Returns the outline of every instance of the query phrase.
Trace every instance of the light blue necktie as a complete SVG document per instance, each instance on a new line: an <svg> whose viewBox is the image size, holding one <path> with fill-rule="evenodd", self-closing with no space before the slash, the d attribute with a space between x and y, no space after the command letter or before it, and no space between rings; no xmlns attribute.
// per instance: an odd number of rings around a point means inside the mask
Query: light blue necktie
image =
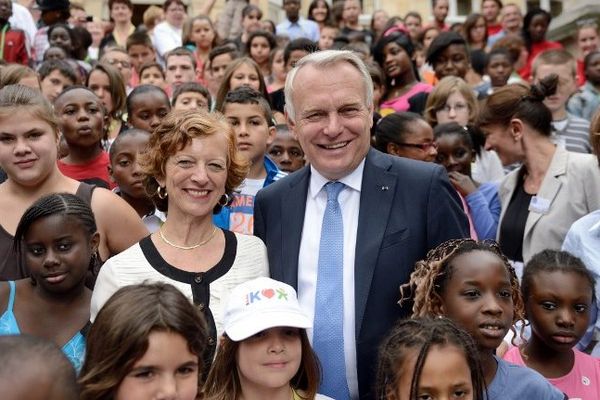
<svg viewBox="0 0 600 400"><path fill-rule="evenodd" d="M343 280L343 222L341 209L337 197L345 185L339 182L330 182L325 185L327 193L327 202L322 225L319 252L313 339L313 347L319 358L323 371L323 379L319 392L336 400L349 400L349 391L347 383L344 350L343 319L344 315Z"/></svg>

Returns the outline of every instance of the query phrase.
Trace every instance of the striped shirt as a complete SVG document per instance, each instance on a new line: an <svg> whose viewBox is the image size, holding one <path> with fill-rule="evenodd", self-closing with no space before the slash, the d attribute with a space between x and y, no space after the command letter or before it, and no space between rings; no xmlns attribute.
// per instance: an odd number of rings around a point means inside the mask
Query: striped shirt
<svg viewBox="0 0 600 400"><path fill-rule="evenodd" d="M590 124L587 120L568 114L567 119L562 121L552 121L553 133L553 138L556 144L563 147L567 150L572 152L587 153L591 153L592 149L590 144L589 135Z"/></svg>

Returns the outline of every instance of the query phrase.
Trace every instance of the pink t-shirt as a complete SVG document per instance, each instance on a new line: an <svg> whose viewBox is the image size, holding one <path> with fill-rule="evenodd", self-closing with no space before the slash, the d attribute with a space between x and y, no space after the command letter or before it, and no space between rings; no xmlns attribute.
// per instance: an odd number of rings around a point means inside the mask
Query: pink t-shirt
<svg viewBox="0 0 600 400"><path fill-rule="evenodd" d="M385 117L385 116L395 112L404 112L409 110L410 105L408 101L411 97L419 93L424 92L429 93L432 91L433 87L427 83L417 82L409 91L402 95L402 96L385 101L380 104L380 112L381 116Z"/></svg>
<svg viewBox="0 0 600 400"><path fill-rule="evenodd" d="M557 378L546 378L550 383L563 392L568 395L570 400L596 400L600 399L600 360L586 354L577 350L573 349L575 356L575 360L573 368L567 375ZM518 347L513 347L502 357L507 361L520 366L526 366L523 360Z"/></svg>

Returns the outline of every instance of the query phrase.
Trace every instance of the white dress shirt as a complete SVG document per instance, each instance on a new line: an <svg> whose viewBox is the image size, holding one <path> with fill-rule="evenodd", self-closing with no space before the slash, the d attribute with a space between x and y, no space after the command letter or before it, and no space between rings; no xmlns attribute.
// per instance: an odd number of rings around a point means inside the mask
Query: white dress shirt
<svg viewBox="0 0 600 400"><path fill-rule="evenodd" d="M355 316L355 254L362 180L365 160L364 159L354 171L338 181L346 185L340 193L338 199L342 211L344 243L343 256L343 294L344 304L343 335L347 382L352 400L358 398L357 362L356 357ZM298 295L300 306L309 317L314 320L318 267L318 261L322 223L327 201L327 192L323 188L329 181L311 166L310 184L308 190L298 263ZM313 331L308 329L308 335L312 342Z"/></svg>

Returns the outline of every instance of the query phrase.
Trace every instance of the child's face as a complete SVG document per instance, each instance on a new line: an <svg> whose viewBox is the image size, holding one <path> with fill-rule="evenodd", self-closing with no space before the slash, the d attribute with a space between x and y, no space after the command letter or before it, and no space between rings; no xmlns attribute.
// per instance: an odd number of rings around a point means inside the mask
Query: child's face
<svg viewBox="0 0 600 400"><path fill-rule="evenodd" d="M236 357L238 371L240 382L242 388L249 386L264 389L279 389L283 387L289 387L290 381L295 375L300 367L302 348L300 332L297 328L278 327L265 330L245 340L240 342Z"/></svg>
<svg viewBox="0 0 600 400"><path fill-rule="evenodd" d="M226 103L223 113L234 130L237 138L237 147L243 157L253 163L261 161L265 154L268 146L272 143L275 135L275 131L274 127L269 127L261 106L257 104L248 104Z"/></svg>
<svg viewBox="0 0 600 400"><path fill-rule="evenodd" d="M260 29L260 17L258 11L254 10L247 15L243 18L242 22L242 26L245 32L250 33Z"/></svg>
<svg viewBox="0 0 600 400"><path fill-rule="evenodd" d="M278 132L268 149L268 154L282 171L290 173L296 171L304 166L304 153L298 141L291 135L289 131L284 131L282 132Z"/></svg>
<svg viewBox="0 0 600 400"><path fill-rule="evenodd" d="M560 271L538 273L531 278L530 295L525 301L526 313L532 327L532 341L539 341L552 350L558 352L570 351L585 334L590 318L590 309L592 305L592 291L589 281L579 274Z"/></svg>
<svg viewBox="0 0 600 400"><path fill-rule="evenodd" d="M89 75L88 82L88 87L99 97L107 111L107 112L111 113L114 108L112 96L111 91L111 87L109 78L107 74L100 70L95 70Z"/></svg>
<svg viewBox="0 0 600 400"><path fill-rule="evenodd" d="M60 128L66 140L70 147L75 146L79 148L90 148L98 145L102 138L104 125L104 111L100 100L92 93L85 89L73 89L63 95L55 101L54 107L59 120Z"/></svg>
<svg viewBox="0 0 600 400"><path fill-rule="evenodd" d="M437 150L435 144L433 131L430 125L426 121L420 120L412 123L410 127L410 133L405 134L405 138L402 143L388 143L387 153L401 157L428 162L433 162L437 155Z"/></svg>
<svg viewBox="0 0 600 400"><path fill-rule="evenodd" d="M570 65L542 65L544 64L538 66L534 73L534 83L538 83L539 81L552 74L557 74L559 78L557 90L555 94L544 99L543 103L553 113L562 111L566 108L566 104L571 95L576 91L576 83L574 73Z"/></svg>
<svg viewBox="0 0 600 400"><path fill-rule="evenodd" d="M175 398L179 400L195 400L198 390L198 377L199 361L198 357L190 352L187 342L184 337L177 333L161 331L152 331L148 337L148 347L144 355L136 361L129 373L124 377L116 391L115 400L143 400L155 398Z"/></svg>
<svg viewBox="0 0 600 400"><path fill-rule="evenodd" d="M233 90L239 87L243 86L247 86L259 91L260 87L259 74L253 66L243 63L235 70L231 76L229 84L230 90Z"/></svg>
<svg viewBox="0 0 600 400"><path fill-rule="evenodd" d="M64 60L68 57L65 51L62 47L52 46L54 47L49 47L44 54L44 61L51 60Z"/></svg>
<svg viewBox="0 0 600 400"><path fill-rule="evenodd" d="M129 84L131 77L132 69L132 64L129 55L120 51L110 51L104 54L101 61L106 62L114 67L118 69L122 77L123 81L126 86Z"/></svg>
<svg viewBox="0 0 600 400"><path fill-rule="evenodd" d="M592 51L598 49L599 43L599 39L597 30L593 27L585 27L580 30L577 39L578 46L581 53L582 57L584 57Z"/></svg>
<svg viewBox="0 0 600 400"><path fill-rule="evenodd" d="M57 69L50 72L41 82L41 87L43 95L52 103L57 96L61 93L66 86L72 85L76 84L71 79L61 73L60 70Z"/></svg>
<svg viewBox="0 0 600 400"><path fill-rule="evenodd" d="M202 110L208 112L209 110L208 105L208 101L206 97L200 93L196 92L183 92L178 96L176 101L173 107L174 110Z"/></svg>
<svg viewBox="0 0 600 400"><path fill-rule="evenodd" d="M196 19L193 23L190 36L191 41L196 44L197 47L204 49L210 49L213 41L215 37L215 32L211 25L209 21L205 19Z"/></svg>
<svg viewBox="0 0 600 400"><path fill-rule="evenodd" d="M501 259L496 255L488 251L477 250L456 256L451 263L452 272L441 295L442 308L441 312L460 326L471 335L479 349L490 352L497 348L512 325L514 316L512 291L509 272Z"/></svg>
<svg viewBox="0 0 600 400"><path fill-rule="evenodd" d="M470 67L469 58L466 47L462 44L450 44L440 55L433 66L436 77L440 80L447 76L454 76L464 78Z"/></svg>
<svg viewBox="0 0 600 400"><path fill-rule="evenodd" d="M253 38L250 48L250 55L255 62L260 65L268 62L269 56L271 49L268 41L264 36L258 36Z"/></svg>
<svg viewBox="0 0 600 400"><path fill-rule="evenodd" d="M394 42L391 42L384 46L383 50L384 60L383 66L387 77L392 78L398 78L405 74L412 69L412 62L407 52L401 46Z"/></svg>
<svg viewBox="0 0 600 400"><path fill-rule="evenodd" d="M274 55L272 65L272 73L279 81L284 81L286 77L286 72L284 62L284 57L283 50L277 50L277 53Z"/></svg>
<svg viewBox="0 0 600 400"><path fill-rule="evenodd" d="M141 133L130 134L120 140L114 155L111 159L110 173L113 180L124 194L135 199L145 199L147 197L143 183L143 176L137 159L139 154L145 151L149 141L150 135Z"/></svg>
<svg viewBox="0 0 600 400"><path fill-rule="evenodd" d="M211 74L213 78L220 84L220 83L224 76L227 68L229 64L233 61L231 53L224 53L226 54L221 54L215 57L214 58L211 64Z"/></svg>
<svg viewBox="0 0 600 400"><path fill-rule="evenodd" d="M471 400L475 397L471 375L471 371L464 352L455 345L433 345L426 356L418 382L417 399L452 399ZM407 358L402 365L395 381L397 386L389 389L387 398L393 400L411 400L410 393L416 360L418 353L414 351Z"/></svg>
<svg viewBox="0 0 600 400"><path fill-rule="evenodd" d="M436 139L437 149L436 163L443 165L448 172L457 172L471 177L471 164L475 156L474 150L469 146L461 135L453 134L445 134Z"/></svg>
<svg viewBox="0 0 600 400"><path fill-rule="evenodd" d="M0 119L0 167L7 173L11 180L26 185L38 185L56 165L58 141L57 135L48 123L35 115L32 109L20 108L18 112L12 113Z"/></svg>
<svg viewBox="0 0 600 400"><path fill-rule="evenodd" d="M432 41L438 36L440 32L436 29L429 29L424 36L423 41L423 45L425 50L428 49Z"/></svg>
<svg viewBox="0 0 600 400"><path fill-rule="evenodd" d="M338 30L336 28L328 27L323 27L321 31L320 38L318 42L318 46L320 50L327 50L332 48L335 39L338 34Z"/></svg>
<svg viewBox="0 0 600 400"><path fill-rule="evenodd" d="M600 85L600 53L599 53L592 56L589 61L588 65L585 71L585 74L588 81L594 85Z"/></svg>
<svg viewBox="0 0 600 400"><path fill-rule="evenodd" d="M540 42L546 39L545 38L549 23L548 19L542 14L537 14L531 19L530 24L527 28L531 38L532 42Z"/></svg>
<svg viewBox="0 0 600 400"><path fill-rule="evenodd" d="M70 36L68 31L64 27L61 26L54 28L51 34L48 39L50 46L54 46L62 48L67 52L71 52L73 49L73 44Z"/></svg>
<svg viewBox="0 0 600 400"><path fill-rule="evenodd" d="M145 45L139 44L135 44L129 47L128 54L132 65L135 70L139 72L141 66L146 63L155 61L155 53L153 49Z"/></svg>
<svg viewBox="0 0 600 400"><path fill-rule="evenodd" d="M140 77L140 84L149 84L157 86L163 88L165 84L165 81L162 73L158 67L150 67L145 69Z"/></svg>
<svg viewBox="0 0 600 400"><path fill-rule="evenodd" d="M416 40L420 34L421 32L422 26L422 22L420 19L413 16L410 16L405 19L405 25L407 29L412 40Z"/></svg>
<svg viewBox="0 0 600 400"><path fill-rule="evenodd" d="M75 289L79 290L83 287L92 256L96 251L99 241L99 237L97 233L91 236L77 217L69 215L51 215L39 219L32 223L24 238L26 251L25 260L31 274L41 288L52 293L66 293Z"/></svg>
<svg viewBox="0 0 600 400"><path fill-rule="evenodd" d="M470 111L468 103L462 93L457 90L453 90L447 100L443 108L436 111L436 117L438 124L442 124L452 122L457 122L460 126L465 126L468 124Z"/></svg>
<svg viewBox="0 0 600 400"><path fill-rule="evenodd" d="M163 93L153 91L140 94L131 99L131 112L128 116L128 122L133 127L151 132L159 125L161 121L171 110L168 100Z"/></svg>
<svg viewBox="0 0 600 400"><path fill-rule="evenodd" d="M172 55L167 59L166 76L166 82L171 85L176 86L186 82L195 82L196 74L193 67L192 60L187 55Z"/></svg>
<svg viewBox="0 0 600 400"><path fill-rule="evenodd" d="M286 65L285 64L286 70L286 72L288 72L293 68L294 68L296 64L300 59L309 54L307 51L303 50L293 50L290 54L290 56Z"/></svg>
<svg viewBox="0 0 600 400"><path fill-rule="evenodd" d="M513 71L513 66L511 62L508 57L504 54L496 54L491 56L487 67L486 71L491 81L492 87L501 87L507 84L509 78Z"/></svg>

